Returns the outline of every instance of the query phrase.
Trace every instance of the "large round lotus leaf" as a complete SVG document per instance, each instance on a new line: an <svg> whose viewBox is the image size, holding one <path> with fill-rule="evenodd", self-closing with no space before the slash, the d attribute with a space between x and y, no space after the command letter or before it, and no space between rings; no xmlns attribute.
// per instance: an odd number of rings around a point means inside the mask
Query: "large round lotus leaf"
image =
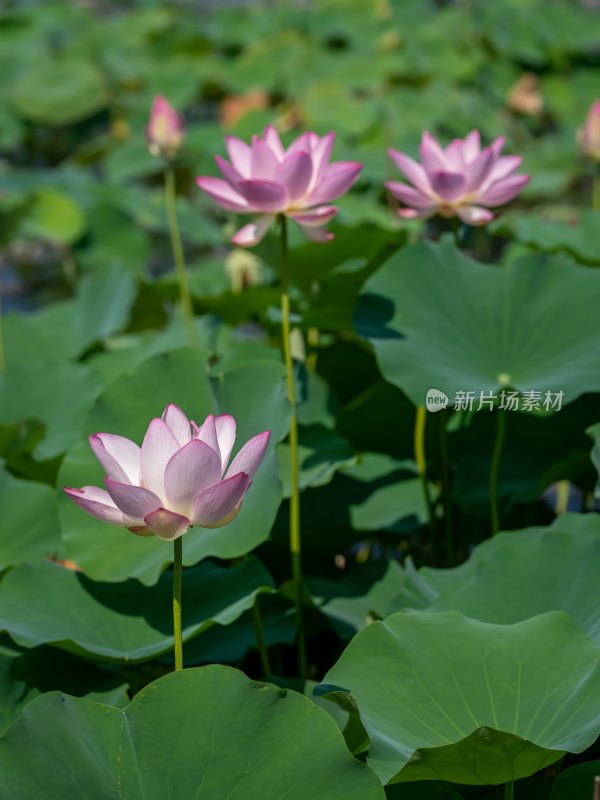
<svg viewBox="0 0 600 800"><path fill-rule="evenodd" d="M25 705L44 692L60 690L118 707L123 707L128 704L127 686L120 676L63 651L49 647L42 647L20 654L5 655L0 652L0 734L20 715Z"/></svg>
<svg viewBox="0 0 600 800"><path fill-rule="evenodd" d="M28 647L51 643L73 652L91 655L105 660L139 662L170 651L173 646L172 594L172 574L164 574L156 586L146 587L134 580L121 583L96 583L84 576L52 562L36 565L24 565L11 571L0 584L0 629L8 633L20 645ZM182 607L183 639L187 640L216 624L227 625L252 606L257 592L271 590L272 579L256 558L251 557L235 567L225 568L207 562L184 572Z"/></svg>
<svg viewBox="0 0 600 800"><path fill-rule="evenodd" d="M43 60L32 60L30 68L22 74L12 88L10 96L18 113L24 117L40 123L52 125L64 125L77 122L101 110L107 104L108 96L101 74L93 64L83 60L69 59L53 63Z"/></svg>
<svg viewBox="0 0 600 800"><path fill-rule="evenodd" d="M170 674L144 688L124 711L57 693L49 693L29 704L21 717L0 740L0 768L3 798L43 797L54 800L164 800L169 797L181 800L259 800L385 800L384 791L373 772L351 756L333 719L301 694L253 681L230 667L210 666Z"/></svg>
<svg viewBox="0 0 600 800"><path fill-rule="evenodd" d="M567 513L558 517L550 527L532 527L499 534L479 544L472 552L468 560L454 568L440 569L426 567L416 570L411 559L407 558L404 563L407 576L402 593L392 601L387 610L387 614L407 608L423 608L424 604L408 603L407 591L424 600L428 606L435 604L439 598L459 588L462 583L473 580L482 564L487 563L494 564L498 553L507 548L523 548L530 551L545 554L545 542L558 533L571 535L576 534L576 538L594 537L600 542L600 517L595 514L583 514ZM535 613L554 609L567 610L562 605L546 607ZM564 547L568 548L582 546L575 543L571 546L565 542ZM506 619L506 622L516 622L520 618Z"/></svg>
<svg viewBox="0 0 600 800"><path fill-rule="evenodd" d="M354 701L372 743L368 762L384 783L436 779L466 784L498 784L527 776L560 759L564 751L581 752L593 743L600 732L600 647L579 630L564 612L551 612L511 626L494 625L469 619L456 612L420 612L399 612L360 631L325 678L321 693L329 689L340 702Z"/></svg>
<svg viewBox="0 0 600 800"><path fill-rule="evenodd" d="M38 482L18 480L0 466L0 504L2 519L0 538L0 570L29 561L37 561L49 556L60 555L63 546L59 536L57 506L55 494L51 488Z"/></svg>
<svg viewBox="0 0 600 800"><path fill-rule="evenodd" d="M246 554L267 538L275 519L282 497L274 446L286 433L289 417L284 371L279 363L263 360L238 366L211 380L206 373L204 355L185 348L149 358L109 385L96 401L86 425L88 434L98 431L122 434L140 443L151 419L160 415L168 402L175 402L193 419L200 423L208 413L231 412L237 420L237 437L234 452L250 437L267 429L272 430L271 444L238 516L231 524L219 529L193 528L183 538L184 564L191 565L209 556L232 558ZM138 537L119 527L108 525L87 515L65 496L59 506L62 531L68 554L94 580L119 581L131 576L149 585L155 582L166 565L172 561L172 549L156 537ZM86 441L82 440L68 452L59 474L59 486L103 485L104 474Z"/></svg>
<svg viewBox="0 0 600 800"><path fill-rule="evenodd" d="M582 394L600 390L600 328L595 321L600 288L599 271L557 262L550 257L529 257L502 267L480 264L466 257L449 244L422 243L407 247L393 256L367 282L354 319L359 332L372 341L384 378L403 389L415 404L423 407L428 389L442 390L452 404L457 391L475 391L476 410L481 392L498 392L507 385L516 390L542 392L542 403L546 392L564 392L563 405Z"/></svg>
<svg viewBox="0 0 600 800"><path fill-rule="evenodd" d="M501 624L514 623L547 611L560 610L567 612L581 629L600 644L600 580L600 536L575 536L567 533L551 532L540 538L520 540L518 533L495 552L492 558L476 561L469 575L461 574L453 588L447 588L432 606L431 610L457 610L474 619Z"/></svg>

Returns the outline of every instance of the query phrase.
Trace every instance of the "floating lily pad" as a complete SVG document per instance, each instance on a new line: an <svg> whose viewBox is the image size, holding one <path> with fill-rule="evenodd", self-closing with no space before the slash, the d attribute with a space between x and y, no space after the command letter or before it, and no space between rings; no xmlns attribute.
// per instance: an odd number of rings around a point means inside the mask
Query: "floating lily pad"
<svg viewBox="0 0 600 800"><path fill-rule="evenodd" d="M560 759L565 752L582 752L594 742L600 732L600 647L579 630L565 613L551 612L508 627L468 619L456 612L422 612L397 613L360 631L325 678L320 691L343 703L355 702L371 743L368 762L384 783L435 779L467 784L498 784L530 775Z"/></svg>
<svg viewBox="0 0 600 800"><path fill-rule="evenodd" d="M349 754L335 722L312 702L298 693L251 681L244 675L228 667L212 666L172 673L144 688L124 711L53 692L33 701L0 742L0 770L3 776L3 790L11 797L40 796L78 800L161 799L169 795L185 800L192 800L201 794L208 798L236 797L240 800L280 800L283 796L295 800L385 800L385 793L372 771Z"/></svg>

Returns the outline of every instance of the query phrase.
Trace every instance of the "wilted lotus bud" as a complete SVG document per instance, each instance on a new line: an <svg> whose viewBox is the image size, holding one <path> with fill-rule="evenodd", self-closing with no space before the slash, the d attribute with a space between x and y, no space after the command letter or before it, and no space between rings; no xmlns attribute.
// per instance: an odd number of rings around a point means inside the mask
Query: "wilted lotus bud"
<svg viewBox="0 0 600 800"><path fill-rule="evenodd" d="M146 131L147 140L150 152L154 155L159 155L171 160L176 156L182 145L185 133L184 120L165 98L157 95L154 99L149 120Z"/></svg>
<svg viewBox="0 0 600 800"><path fill-rule="evenodd" d="M582 150L586 156L595 160L600 161L600 100L594 102L590 109L584 125L578 132L578 140Z"/></svg>

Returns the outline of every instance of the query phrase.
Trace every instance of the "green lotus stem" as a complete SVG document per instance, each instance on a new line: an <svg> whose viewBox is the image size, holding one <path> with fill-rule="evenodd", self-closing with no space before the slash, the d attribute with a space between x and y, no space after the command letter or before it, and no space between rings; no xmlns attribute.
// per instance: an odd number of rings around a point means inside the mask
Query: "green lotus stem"
<svg viewBox="0 0 600 800"><path fill-rule="evenodd" d="M453 539L452 506L449 463L446 424L446 411L440 412L440 450L442 466L442 482L444 510L446 541L446 558L448 565L451 565L453 558Z"/></svg>
<svg viewBox="0 0 600 800"><path fill-rule="evenodd" d="M263 675L268 676L272 674L270 662L264 636L264 632L261 614L259 604L259 596L257 593L253 606L253 618L257 643Z"/></svg>
<svg viewBox="0 0 600 800"><path fill-rule="evenodd" d="M490 496L490 505L492 525L492 534L497 534L500 528L500 520L498 502L498 491L499 469L506 433L506 411L497 409L495 413L497 414L497 426L495 442L492 457L489 488Z"/></svg>
<svg viewBox="0 0 600 800"><path fill-rule="evenodd" d="M181 611L182 577L182 535L174 540L173 584L173 614L175 671L183 670L182 626Z"/></svg>
<svg viewBox="0 0 600 800"><path fill-rule="evenodd" d="M288 397L291 407L289 436L291 489L289 526L290 530L290 547L294 596L296 611L298 638L298 661L300 677L305 677L307 670L306 646L302 610L303 589L301 555L300 503L299 480L298 433L294 370L291 350L290 325L289 277L287 229L285 216L280 215L281 245L281 302L283 347L286 372Z"/></svg>
<svg viewBox="0 0 600 800"><path fill-rule="evenodd" d="M600 166L596 165L593 177L592 188L592 208L595 210L600 210Z"/></svg>
<svg viewBox="0 0 600 800"><path fill-rule="evenodd" d="M504 791L504 800L514 800L514 781L510 781L505 784Z"/></svg>
<svg viewBox="0 0 600 800"><path fill-rule="evenodd" d="M429 491L429 487L427 479L427 469L425 447L426 409L423 407L417 407L416 412L414 432L414 454L418 473L421 479L428 513L428 523L431 531L433 528L433 506Z"/></svg>
<svg viewBox="0 0 600 800"><path fill-rule="evenodd" d="M189 341L192 347L198 347L199 343L195 323L193 305L188 283L183 248L176 213L175 175L172 166L168 165L165 170L164 176L165 180L165 204L172 250L179 287L181 305L187 329Z"/></svg>

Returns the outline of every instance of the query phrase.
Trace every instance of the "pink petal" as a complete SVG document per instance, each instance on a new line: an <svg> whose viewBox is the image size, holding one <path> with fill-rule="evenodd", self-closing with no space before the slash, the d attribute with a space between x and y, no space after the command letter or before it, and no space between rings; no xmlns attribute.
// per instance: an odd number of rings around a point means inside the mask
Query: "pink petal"
<svg viewBox="0 0 600 800"><path fill-rule="evenodd" d="M463 150L466 162L468 163L474 160L480 154L480 135L478 130L473 130L465 137Z"/></svg>
<svg viewBox="0 0 600 800"><path fill-rule="evenodd" d="M125 437L117 435L105 433L97 433L93 438L104 447L104 452L114 460L125 475L128 481L134 484L139 484L141 468L141 454L139 446ZM90 442L101 464L102 462L90 438Z"/></svg>
<svg viewBox="0 0 600 800"><path fill-rule="evenodd" d="M405 184L396 182L386 182L385 185L392 195L407 205L420 210L428 210L432 208L436 205L434 200L430 197L423 194L418 190Z"/></svg>
<svg viewBox="0 0 600 800"><path fill-rule="evenodd" d="M118 508L126 515L135 520L142 520L146 515L162 505L161 499L154 493L142 487L116 482L110 478L106 478L105 483L110 496Z"/></svg>
<svg viewBox="0 0 600 800"><path fill-rule="evenodd" d="M239 184L240 191L252 210L263 212L278 212L283 210L287 203L287 195L285 189L280 185L272 181L254 179L243 181Z"/></svg>
<svg viewBox="0 0 600 800"><path fill-rule="evenodd" d="M492 148L487 148L466 167L465 172L467 184L467 191L471 192L482 186L488 177L497 157Z"/></svg>
<svg viewBox="0 0 600 800"><path fill-rule="evenodd" d="M422 137L420 148L421 161L424 169L428 175L433 172L447 169L448 166L445 155L437 140L426 131Z"/></svg>
<svg viewBox="0 0 600 800"><path fill-rule="evenodd" d="M313 163L310 155L303 151L298 151L286 156L285 160L279 165L275 173L274 179L280 184L285 187L289 202L294 202L303 196L310 185L313 174Z"/></svg>
<svg viewBox="0 0 600 800"><path fill-rule="evenodd" d="M491 143L490 147L498 157L505 144L505 136L499 136Z"/></svg>
<svg viewBox="0 0 600 800"><path fill-rule="evenodd" d="M281 161L285 158L285 151L283 147L279 136L275 128L271 125L266 127L266 128L262 137L278 160Z"/></svg>
<svg viewBox="0 0 600 800"><path fill-rule="evenodd" d="M89 443L94 453L104 470L106 474L115 479L125 482L131 482L123 469L112 455L108 451L98 435L89 435Z"/></svg>
<svg viewBox="0 0 600 800"><path fill-rule="evenodd" d="M236 232L231 241L237 246L246 247L252 247L259 243L265 236L273 220L273 215L264 215L257 218L252 222L244 226Z"/></svg>
<svg viewBox="0 0 600 800"><path fill-rule="evenodd" d="M142 479L144 486L160 498L164 498L164 475L167 464L179 447L177 440L166 423L159 419L153 419L149 426L142 445L141 451Z"/></svg>
<svg viewBox="0 0 600 800"><path fill-rule="evenodd" d="M229 211L243 213L249 210L248 204L242 196L228 183L224 180L212 177L197 177L196 182L200 189L208 195L221 207Z"/></svg>
<svg viewBox="0 0 600 800"><path fill-rule="evenodd" d="M233 168L241 175L245 178L251 177L251 149L249 145L237 138L229 135L225 137L226 147Z"/></svg>
<svg viewBox="0 0 600 800"><path fill-rule="evenodd" d="M64 488L65 493L69 495L73 501L89 514L94 517L110 524L126 526L135 523L135 520L125 515L115 504L108 492L97 487L86 486L81 488Z"/></svg>
<svg viewBox="0 0 600 800"><path fill-rule="evenodd" d="M174 454L167 465L165 472L165 492L167 502L170 508L184 514L190 514L192 501L203 489L219 481L221 474L221 460L219 455L206 443L198 439L194 439Z"/></svg>
<svg viewBox="0 0 600 800"><path fill-rule="evenodd" d="M199 429L196 438L205 443L220 457L220 453L215 424L215 418L213 414L209 414L206 418L204 423Z"/></svg>
<svg viewBox="0 0 600 800"><path fill-rule="evenodd" d="M315 185L308 198L310 205L319 205L323 203L328 203L336 199L346 192L357 180L363 165L356 162L334 162L329 164L323 169L318 181Z"/></svg>
<svg viewBox="0 0 600 800"><path fill-rule="evenodd" d="M250 483L249 476L239 471L236 475L219 482L205 489L194 500L191 519L193 523L205 527L220 527L232 520L237 513L242 499Z"/></svg>
<svg viewBox="0 0 600 800"><path fill-rule="evenodd" d="M323 137L319 139L317 143L313 146L311 156L312 154L314 178L318 180L329 161L335 140L335 133L331 131Z"/></svg>
<svg viewBox="0 0 600 800"><path fill-rule="evenodd" d="M488 184L498 181L506 177L521 165L523 159L519 156L505 156L501 157L498 157L490 172L488 179Z"/></svg>
<svg viewBox="0 0 600 800"><path fill-rule="evenodd" d="M335 238L334 234L320 227L307 226L299 224L300 229L305 236L313 241L321 243L329 241Z"/></svg>
<svg viewBox="0 0 600 800"><path fill-rule="evenodd" d="M216 154L215 161L220 171L228 183L236 190L239 182L245 178L227 161Z"/></svg>
<svg viewBox="0 0 600 800"><path fill-rule="evenodd" d="M388 153L398 168L402 171L405 176L416 188L425 193L430 190L429 180L423 168L414 160L407 155L393 149L389 149Z"/></svg>
<svg viewBox="0 0 600 800"><path fill-rule="evenodd" d="M191 431L190 422L187 417L179 407L175 404L171 403L165 409L162 415L162 419L173 434L179 445L182 446L191 440Z"/></svg>
<svg viewBox="0 0 600 800"><path fill-rule="evenodd" d="M252 180L272 180L278 167L279 162L275 154L266 142L257 137L254 137L251 149L251 176Z"/></svg>
<svg viewBox="0 0 600 800"><path fill-rule="evenodd" d="M456 213L461 220L466 223L473 226L478 226L486 224L492 220L495 216L490 211L484 208L475 206L458 208Z"/></svg>
<svg viewBox="0 0 600 800"><path fill-rule="evenodd" d="M464 175L451 172L440 171L438 172L430 173L431 184L433 191L437 194L444 200L451 202L456 200L464 194L466 187L466 181Z"/></svg>
<svg viewBox="0 0 600 800"><path fill-rule="evenodd" d="M526 175L513 175L494 183L477 198L478 202L492 207L501 205L508 202L513 199L530 180L530 177Z"/></svg>
<svg viewBox="0 0 600 800"><path fill-rule="evenodd" d="M185 533L190 524L190 520L186 517L163 508L159 508L145 517L144 521L149 528L157 535L164 540L171 541L179 537Z"/></svg>
<svg viewBox="0 0 600 800"><path fill-rule="evenodd" d="M255 436L251 439L242 447L230 466L227 472L227 477L233 476L242 472L249 476L250 481L252 481L264 457L270 437L270 431L266 431Z"/></svg>
<svg viewBox="0 0 600 800"><path fill-rule="evenodd" d="M325 205L317 208L299 212L291 212L286 215L302 226L315 227L319 227L326 224L334 218L338 211L337 207Z"/></svg>
<svg viewBox="0 0 600 800"><path fill-rule="evenodd" d="M464 144L463 140L459 139L455 139L449 144L445 150L445 153L447 165L450 170L459 172L463 170L465 166L465 157L463 152Z"/></svg>
<svg viewBox="0 0 600 800"><path fill-rule="evenodd" d="M287 150L288 155L299 151L312 152L313 148L314 134L307 132L305 132L295 139L290 145Z"/></svg>
<svg viewBox="0 0 600 800"><path fill-rule="evenodd" d="M222 469L222 475L225 470L236 438L236 423L234 417L228 414L223 414L215 417L215 427L221 455Z"/></svg>

